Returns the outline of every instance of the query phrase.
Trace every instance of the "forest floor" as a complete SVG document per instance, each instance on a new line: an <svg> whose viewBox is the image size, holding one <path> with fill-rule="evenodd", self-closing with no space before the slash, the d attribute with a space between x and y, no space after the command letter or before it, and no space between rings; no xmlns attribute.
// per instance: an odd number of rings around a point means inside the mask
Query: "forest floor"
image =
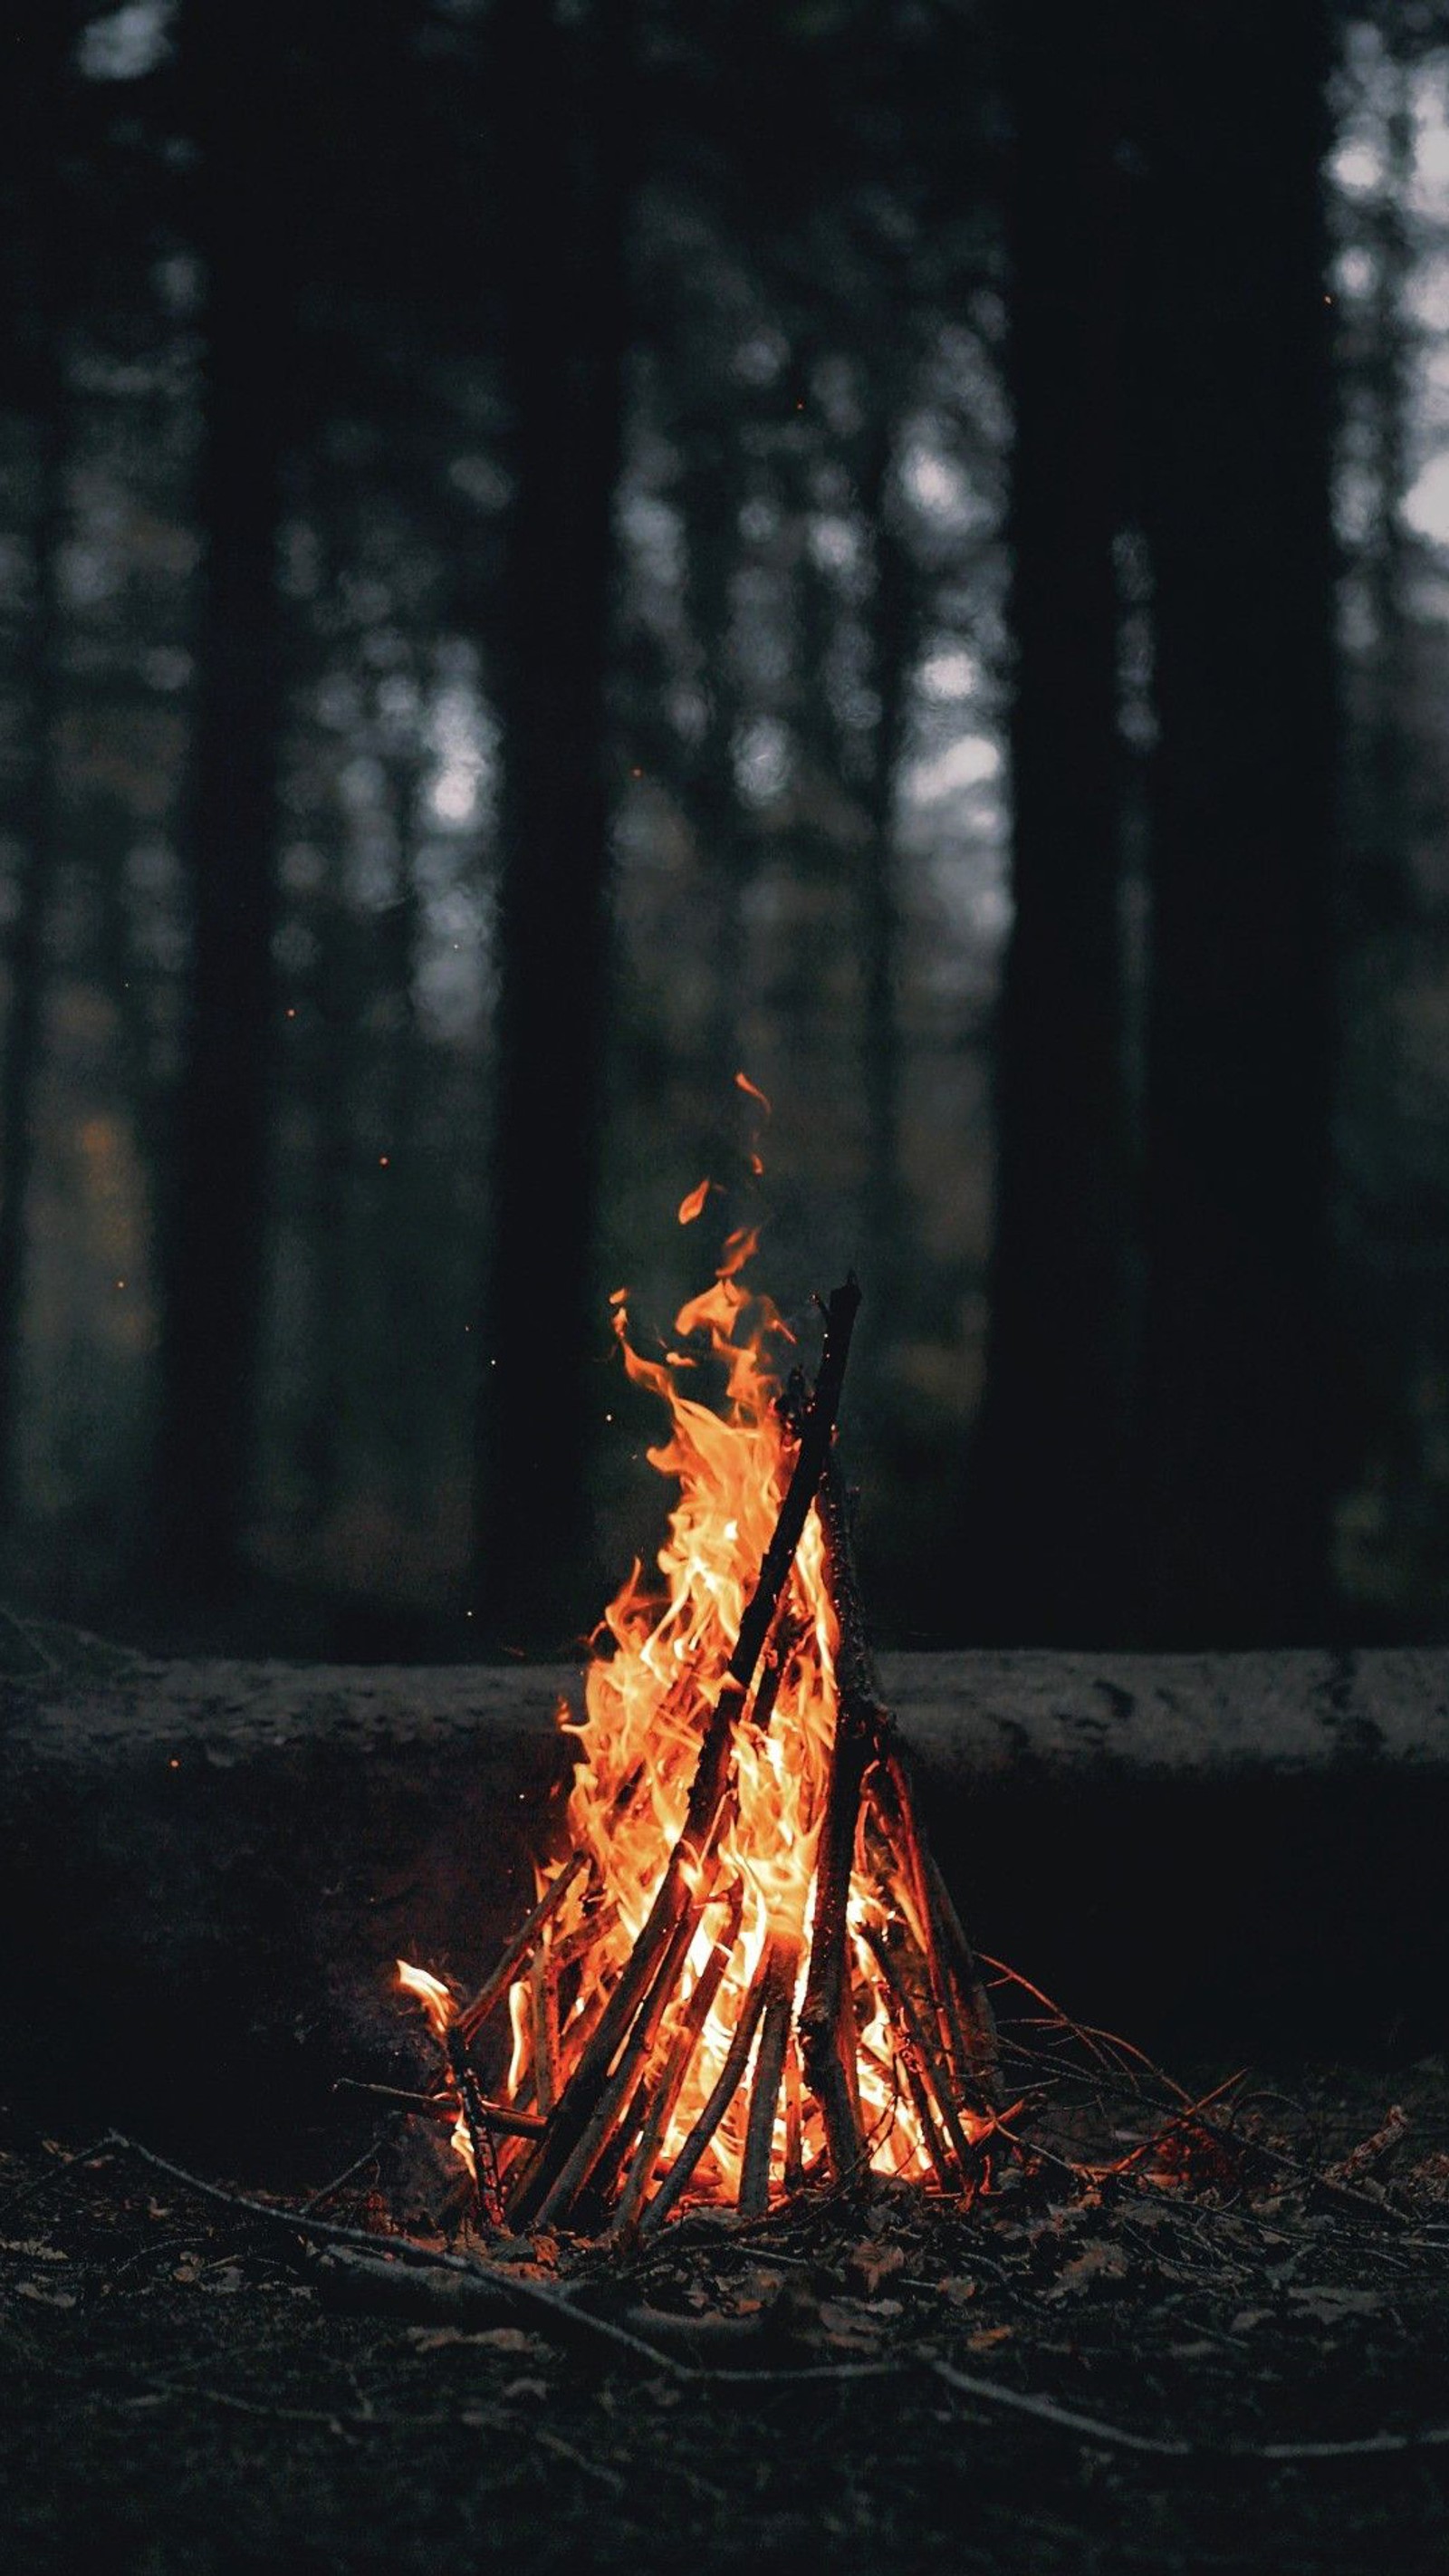
<svg viewBox="0 0 1449 2576"><path fill-rule="evenodd" d="M75 2566L156 2576L337 2569L401 2575L482 2566L534 2571L902 2570L1108 2570L1442 2571L1449 2554L1449 2065L1436 2058L1390 2078L1341 2069L1252 2076L1151 2148L1115 2131L1127 2171L1094 2181L1046 2157L969 2213L895 2185L816 2195L762 2223L689 2217L628 2261L600 2247L539 2242L510 2249L524 2307L509 2323L448 2322L424 2275L414 2316L372 2313L368 2277L240 2209L206 2201L123 2146L69 2147L10 2120L0 2158L0 2473L8 2563L34 2576ZM328 2218L378 2232L400 2223L440 2250L437 2168L387 2149L325 2198ZM551 2287L656 2346L658 2354L531 2330L527 2284Z"/></svg>

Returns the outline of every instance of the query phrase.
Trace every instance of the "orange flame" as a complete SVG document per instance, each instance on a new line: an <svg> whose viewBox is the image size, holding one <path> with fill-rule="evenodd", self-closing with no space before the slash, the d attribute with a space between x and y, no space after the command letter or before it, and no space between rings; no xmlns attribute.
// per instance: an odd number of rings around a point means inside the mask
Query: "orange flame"
<svg viewBox="0 0 1449 2576"><path fill-rule="evenodd" d="M706 1177L684 1197L679 1206L678 1221L681 1227L687 1226L697 1220L704 1210L710 1190L715 1185Z"/></svg>
<svg viewBox="0 0 1449 2576"><path fill-rule="evenodd" d="M400 1959L396 1962L399 1985L416 1996L421 2002L435 2036L444 2042L456 2016L457 2009L453 1996L443 1983L426 1970Z"/></svg>
<svg viewBox="0 0 1449 2576"><path fill-rule="evenodd" d="M680 1487L658 1562L663 1586L648 1586L637 1564L605 1614L589 1672L565 1830L569 1849L590 1854L601 1928L573 2014L583 2014L600 1978L613 1982L641 1929L684 1816L703 1726L717 1693L788 1482L793 1447L779 1410L780 1376L793 1339L771 1302L748 1289L741 1275L756 1246L752 1229L730 1235L713 1286L681 1308L674 1328L726 1377L721 1411L682 1391L681 1371L696 1364L685 1352L650 1361L632 1347L622 1301L613 1318L626 1373L667 1405L669 1431L648 1460ZM746 1718L736 1741L735 1798L711 1868L717 1895L738 1883L743 1907L740 1929L660 2150L665 2165L687 2139L719 2074L742 2005L772 1933L801 1945L800 2004L814 1901L814 1872L835 1731L837 1624L826 1586L822 1535L811 1515L774 1630L783 1658L773 1712L764 1728ZM851 1902L862 2116L877 2170L922 2173L928 2164L914 2109L895 2073L896 2054L879 1969L858 1928L882 1915L872 1891L858 1878ZM696 2196L731 2197L738 2186L747 2105L743 2089L690 2186ZM688 1980L674 2013L676 2027L713 1947L715 1924L702 1918L688 1957ZM528 2024L518 1984L513 2015L515 2083L526 2084ZM783 2103L776 2124L772 2171L783 2175L786 2121ZM805 2153L824 2144L812 2106L805 2111ZM559 1918L562 1932L583 1918L582 1892Z"/></svg>
<svg viewBox="0 0 1449 2576"><path fill-rule="evenodd" d="M729 1235L712 1285L680 1308L674 1332L695 1347L649 1360L630 1343L625 1289L612 1292L613 1324L627 1376L666 1405L667 1432L648 1460L679 1487L653 1584L637 1562L601 1620L585 1682L585 1716L559 1720L577 1738L577 1760L563 1828L568 1851L589 1857L552 1916L550 1938L582 1955L581 1971L546 2045L565 2071L639 1936L683 1824L700 1744L788 1484L794 1446L778 1400L793 1338L769 1299L750 1289L742 1275L757 1246L753 1228ZM665 2050L685 2031L690 1999L715 1951L721 1898L739 1925L699 2036L657 2150L660 2171L682 2150L715 2084L767 1945L773 1938L800 1957L795 2013L803 1998L815 1899L815 1867L837 1721L837 1621L826 1584L823 1534L811 1513L772 1630L774 1706L756 1715L760 1687L735 1736L734 1785L718 1838L688 1877L698 1916L683 1975L659 2036ZM883 1974L863 1933L886 1919L858 1849L848 1912L858 2094L872 2166L883 2173L918 2176L931 2170L927 2144L901 2070ZM552 2099L555 2066L538 2062L546 2037L527 1964L509 1989L510 2059L501 2091L517 2107ZM690 2181L692 2198L730 2199L738 2193L749 2089L742 2087ZM400 1962L400 1981L418 1996L444 2044L459 2009L440 1981ZM820 2115L808 2099L798 2110L805 2167L826 2150ZM770 2176L783 2181L792 2089L786 2083L774 2129ZM724 1377L718 1410L684 1388L702 1367ZM472 2164L462 2120L453 2143ZM707 1182L680 1209L700 1212ZM739 1087L764 1101L742 1074Z"/></svg>

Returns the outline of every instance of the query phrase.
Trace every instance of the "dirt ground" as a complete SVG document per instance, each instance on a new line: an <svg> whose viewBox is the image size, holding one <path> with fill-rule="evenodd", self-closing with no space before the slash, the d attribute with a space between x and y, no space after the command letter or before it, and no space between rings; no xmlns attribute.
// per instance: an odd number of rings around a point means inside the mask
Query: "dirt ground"
<svg viewBox="0 0 1449 2576"><path fill-rule="evenodd" d="M438 2273L361 2277L281 2227L202 2199L125 2148L40 2139L14 2114L0 2133L0 2454L6 2562L30 2576L76 2567L162 2576L232 2576L232 2571L461 2569L750 2570L1108 2570L1442 2571L1449 2561L1449 2071L1438 2058L1388 2076L1321 2070L1243 2080L1151 2143L1119 2107L1106 2178L1067 2169L1104 2162L1061 2136L970 2212L883 2184L814 2196L763 2223L686 2217L641 2254L542 2241L503 2248L518 2297L501 2322L449 2311ZM444 2166L390 2134L317 2204L328 2220L386 2236L398 2225L438 2252L461 2241ZM529 2283L555 2289L655 2348L582 2343L527 2307Z"/></svg>

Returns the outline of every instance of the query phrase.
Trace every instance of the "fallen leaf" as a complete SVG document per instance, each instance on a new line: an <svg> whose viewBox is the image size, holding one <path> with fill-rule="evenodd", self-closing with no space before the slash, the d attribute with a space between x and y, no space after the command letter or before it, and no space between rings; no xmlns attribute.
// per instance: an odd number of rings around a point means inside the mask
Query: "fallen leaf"
<svg viewBox="0 0 1449 2576"><path fill-rule="evenodd" d="M1340 2162L1327 2168L1323 2179L1330 2184L1352 2186L1363 2183L1375 2166L1387 2160L1401 2143L1411 2124L1402 2105L1394 2104L1390 2108L1381 2126L1361 2142Z"/></svg>
<svg viewBox="0 0 1449 2576"><path fill-rule="evenodd" d="M943 2278L936 2285L941 2294L956 2305L964 2305L980 2295L980 2284L973 2278L958 2276Z"/></svg>
<svg viewBox="0 0 1449 2576"><path fill-rule="evenodd" d="M45 2304L58 2309L71 2309L78 2303L75 2294L32 2282L18 2283L18 2295L39 2304Z"/></svg>
<svg viewBox="0 0 1449 2576"><path fill-rule="evenodd" d="M863 2287L868 2297L874 2296L881 2282L903 2269L906 2258L901 2246L867 2239L862 2241L850 2250L845 2259L846 2268Z"/></svg>
<svg viewBox="0 0 1449 2576"><path fill-rule="evenodd" d="M842 2348L863 2349L871 2345L879 2331L878 2312L855 2300L846 2298L837 2300L821 2300L817 2312L818 2322L832 2343Z"/></svg>
<svg viewBox="0 0 1449 2576"><path fill-rule="evenodd" d="M1294 2285L1289 2287L1287 2295L1296 2312L1325 2324L1331 2324L1349 2316L1376 2314L1384 2306L1381 2294L1371 2290L1358 2290L1328 2285Z"/></svg>
<svg viewBox="0 0 1449 2576"><path fill-rule="evenodd" d="M521 2328L506 2326L471 2331L452 2326L414 2326L407 2329L407 2340L420 2352L431 2352L457 2346L488 2349L511 2354L537 2353L541 2348L539 2339Z"/></svg>
<svg viewBox="0 0 1449 2576"><path fill-rule="evenodd" d="M977 2329L967 2337L967 2348L974 2353L982 2353L994 2347L1010 2337L1014 2331L1009 2323Z"/></svg>
<svg viewBox="0 0 1449 2576"><path fill-rule="evenodd" d="M1129 2270L1128 2255L1121 2247L1098 2239L1085 2244L1062 2269L1043 2297L1050 2302L1080 2295L1095 2283L1123 2279Z"/></svg>
<svg viewBox="0 0 1449 2576"><path fill-rule="evenodd" d="M38 2241L29 2239L0 2240L0 2252L49 2263L65 2263L69 2258L62 2250Z"/></svg>

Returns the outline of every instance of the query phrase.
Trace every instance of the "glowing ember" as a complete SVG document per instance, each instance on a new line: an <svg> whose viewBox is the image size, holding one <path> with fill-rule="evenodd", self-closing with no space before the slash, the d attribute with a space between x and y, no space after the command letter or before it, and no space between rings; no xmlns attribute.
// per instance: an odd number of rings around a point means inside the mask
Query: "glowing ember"
<svg viewBox="0 0 1449 2576"><path fill-rule="evenodd" d="M467 2007L425 1971L399 1963L400 1982L418 1997L458 2079L459 2054L506 1985L512 2049L499 2090L503 2104L551 2116L579 2066L597 2077L566 2141L573 2158L529 2199L528 2139L499 2138L497 2160L505 2196L513 2172L532 2217L583 2178L631 2224L662 2176L664 2208L686 2180L691 2198L753 2202L843 2162L811 2056L807 2002L821 1844L841 1726L840 1631L821 1504L807 1517L771 1621L768 1646L730 1741L730 1784L715 1824L694 1843L685 1827L702 1747L796 1465L800 1403L785 1400L794 1340L769 1300L745 1284L756 1236L743 1228L728 1237L712 1286L681 1308L663 1361L643 1358L630 1341L625 1291L610 1301L625 1371L667 1408L668 1430L649 1462L679 1488L653 1582L637 1563L603 1618L586 1678L584 1719L560 1718L577 1740L577 1762L564 1823L568 1881L540 1879L540 1903L488 1988ZM896 1790L897 1835L849 1809L849 1891L839 1952L846 2111L862 2162L885 2174L966 2182L974 2142L991 2126L982 2096L967 2108L965 1998L937 1957L926 1863ZM613 2054L607 2013L665 1896L672 1852L679 1897L675 1952L641 1995L626 2049ZM697 1220L713 1185L705 1180L680 1205L681 1225ZM718 1410L697 1393L701 1366L724 1379ZM460 2114L453 2143L473 2168L472 2123ZM856 1768L873 1778L889 1769L879 1744ZM838 1828L837 1910L847 1853ZM754 2045L754 2087L742 2082L748 2046Z"/></svg>

